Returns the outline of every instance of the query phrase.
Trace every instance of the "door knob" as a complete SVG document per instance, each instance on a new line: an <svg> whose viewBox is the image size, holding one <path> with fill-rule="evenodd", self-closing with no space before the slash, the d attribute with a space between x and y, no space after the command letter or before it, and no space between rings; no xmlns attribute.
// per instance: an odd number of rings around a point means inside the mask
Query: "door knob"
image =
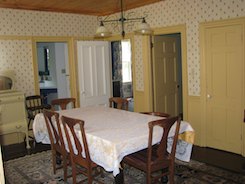
<svg viewBox="0 0 245 184"><path fill-rule="evenodd" d="M207 94L207 98L210 99L213 97L209 94Z"/></svg>

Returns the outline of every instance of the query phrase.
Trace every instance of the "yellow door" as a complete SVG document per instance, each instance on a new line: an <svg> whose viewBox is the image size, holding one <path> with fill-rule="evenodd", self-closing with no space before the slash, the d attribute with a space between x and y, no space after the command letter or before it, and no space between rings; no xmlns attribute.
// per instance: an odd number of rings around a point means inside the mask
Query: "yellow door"
<svg viewBox="0 0 245 184"><path fill-rule="evenodd" d="M154 111L163 112L167 113L171 115L177 115L182 112L182 103L181 82L181 69L178 62L179 57L177 47L177 38L173 36L154 36L153 41L153 74L154 96Z"/></svg>
<svg viewBox="0 0 245 184"><path fill-rule="evenodd" d="M238 25L230 25L219 27L207 28L205 34L206 46L205 51L206 49L206 83L207 87L206 91L207 113L206 115L207 119L207 146L210 147L228 151L241 154L242 150L242 131L243 109L243 75L244 71L243 58L244 47L242 37L243 29L242 25L236 24Z"/></svg>

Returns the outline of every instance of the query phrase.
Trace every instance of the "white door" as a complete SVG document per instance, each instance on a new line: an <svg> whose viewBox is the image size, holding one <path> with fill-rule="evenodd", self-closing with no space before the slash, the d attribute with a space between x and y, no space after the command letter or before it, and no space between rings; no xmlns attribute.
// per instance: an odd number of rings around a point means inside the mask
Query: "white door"
<svg viewBox="0 0 245 184"><path fill-rule="evenodd" d="M236 24L238 25L230 25L218 27L208 28L205 35L206 47L205 61L206 65L207 95L207 146L236 153L241 154L242 142L243 101L243 93L244 59L243 61L244 43L242 38L243 30L244 32L242 25Z"/></svg>
<svg viewBox="0 0 245 184"><path fill-rule="evenodd" d="M173 116L182 113L182 97L181 70L180 54L178 50L178 38L175 36L169 36L162 35L158 36L153 36L153 74L154 96L154 111L167 113Z"/></svg>
<svg viewBox="0 0 245 184"><path fill-rule="evenodd" d="M70 93L70 85L69 70L68 55L68 51L67 44L65 43L55 43L54 48L55 46L55 56L56 70L57 84L57 88L58 98L66 98L71 96Z"/></svg>
<svg viewBox="0 0 245 184"><path fill-rule="evenodd" d="M79 82L80 104L81 107L85 106L96 105L108 105L108 102L110 95L111 88L110 87L111 79L110 81L109 50L109 42L101 41L77 41L78 53L78 68Z"/></svg>

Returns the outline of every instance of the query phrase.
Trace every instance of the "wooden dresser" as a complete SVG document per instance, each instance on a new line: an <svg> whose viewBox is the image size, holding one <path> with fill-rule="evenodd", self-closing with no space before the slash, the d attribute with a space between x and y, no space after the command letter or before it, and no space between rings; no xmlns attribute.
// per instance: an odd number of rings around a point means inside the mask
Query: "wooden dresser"
<svg viewBox="0 0 245 184"><path fill-rule="evenodd" d="M23 93L18 91L12 90L8 90L4 91L0 91L0 135L3 135L13 133L24 133L26 138L26 148L28 149L30 148L28 136L28 130L26 118L25 102L25 98Z"/></svg>

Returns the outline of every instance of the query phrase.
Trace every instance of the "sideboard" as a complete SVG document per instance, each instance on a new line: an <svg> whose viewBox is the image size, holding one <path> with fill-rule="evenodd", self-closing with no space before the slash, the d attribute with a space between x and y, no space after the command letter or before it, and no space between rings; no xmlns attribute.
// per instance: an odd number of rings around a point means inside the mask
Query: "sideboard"
<svg viewBox="0 0 245 184"><path fill-rule="evenodd" d="M23 93L19 91L11 90L3 90L5 91L0 91L0 135L3 135L13 133L23 133L25 134L26 142L26 149L30 149L28 134L28 130L26 116L25 101L25 97Z"/></svg>

